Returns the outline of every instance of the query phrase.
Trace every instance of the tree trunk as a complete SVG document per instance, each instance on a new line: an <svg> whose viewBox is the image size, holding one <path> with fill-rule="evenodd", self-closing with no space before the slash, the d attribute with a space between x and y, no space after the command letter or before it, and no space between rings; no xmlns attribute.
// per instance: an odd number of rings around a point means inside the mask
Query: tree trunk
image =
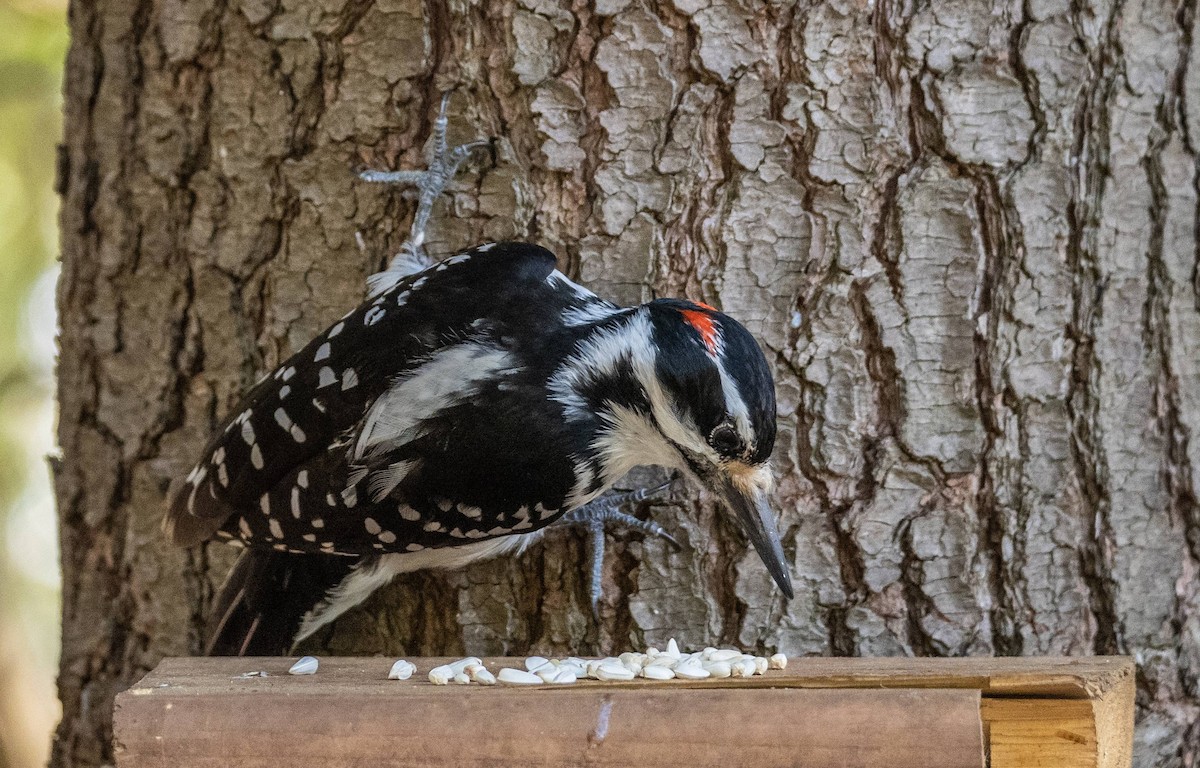
<svg viewBox="0 0 1200 768"><path fill-rule="evenodd" d="M61 722L54 765L97 765L110 760L111 697L165 656L197 652L206 604L232 558L227 547L177 552L158 533L164 495L243 388L362 298L365 278L404 240L412 207L395 190L357 182L352 168L417 166L441 92L454 86L452 137L495 137L496 158L462 178L435 212L432 254L510 236L538 241L558 253L561 267L600 294L626 303L678 294L720 306L754 331L774 363L779 398L778 507L798 594L787 603L711 501L690 489L652 513L685 547L618 534L605 566L606 595L598 624L590 618L583 540L566 530L518 559L402 579L310 642L320 653L604 653L676 638L689 647L719 642L798 655L1135 654L1140 664L1138 765L1200 766L1200 505L1200 248L1200 111L1195 3L981 0L960 3L810 0L795 7L744 0L451 2L407 0L110 0L72 5L61 176L63 247L59 498L65 575Z"/></svg>

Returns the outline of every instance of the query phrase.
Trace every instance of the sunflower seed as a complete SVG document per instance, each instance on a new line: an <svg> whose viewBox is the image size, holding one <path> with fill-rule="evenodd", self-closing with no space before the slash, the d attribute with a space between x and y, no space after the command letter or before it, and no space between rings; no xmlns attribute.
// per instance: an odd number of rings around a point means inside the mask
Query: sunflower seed
<svg viewBox="0 0 1200 768"><path fill-rule="evenodd" d="M587 676L587 670L586 663L579 659L579 663L572 659L569 659L562 662L559 670L568 670L574 673L577 678L583 678Z"/></svg>
<svg viewBox="0 0 1200 768"><path fill-rule="evenodd" d="M704 679L710 677L711 673L698 664L692 663L690 664L682 664L678 666L673 670L676 677L683 679Z"/></svg>
<svg viewBox="0 0 1200 768"><path fill-rule="evenodd" d="M447 665L453 670L455 674L465 671L468 666L477 665L481 664L482 660L477 657L465 657Z"/></svg>
<svg viewBox="0 0 1200 768"><path fill-rule="evenodd" d="M295 662L288 670L289 674L296 675L310 675L315 673L318 669L319 663L317 658L310 656L304 656Z"/></svg>
<svg viewBox="0 0 1200 768"><path fill-rule="evenodd" d="M601 680L606 681L623 681L632 680L635 676L634 672L620 663L605 662L599 665L596 671L596 677Z"/></svg>
<svg viewBox="0 0 1200 768"><path fill-rule="evenodd" d="M406 680L410 678L415 671L415 665L402 658L394 663L388 675L388 679L395 680Z"/></svg>
<svg viewBox="0 0 1200 768"><path fill-rule="evenodd" d="M497 676L498 682L509 685L538 685L543 684L542 679L536 675L526 671L510 668L502 668Z"/></svg>
<svg viewBox="0 0 1200 768"><path fill-rule="evenodd" d="M782 670L786 668L788 661L787 656L781 653L776 653L769 658L769 668Z"/></svg>
<svg viewBox="0 0 1200 768"><path fill-rule="evenodd" d="M649 659L645 654L633 653L622 653L619 658L621 664L634 673L635 677L641 670Z"/></svg>
<svg viewBox="0 0 1200 768"><path fill-rule="evenodd" d="M448 665L442 665L432 668L428 675L429 681L436 685L447 685L454 677L457 673Z"/></svg>
<svg viewBox="0 0 1200 768"><path fill-rule="evenodd" d="M471 664L464 670L473 681L483 685L492 685L496 684L496 677L481 664Z"/></svg>
<svg viewBox="0 0 1200 768"><path fill-rule="evenodd" d="M662 665L648 665L642 668L641 674L643 678L658 680L667 680L675 678L676 674L670 667Z"/></svg>
<svg viewBox="0 0 1200 768"><path fill-rule="evenodd" d="M754 676L756 672L756 667L753 659L741 660L734 662L731 666L731 672L733 677L737 677L748 678Z"/></svg>

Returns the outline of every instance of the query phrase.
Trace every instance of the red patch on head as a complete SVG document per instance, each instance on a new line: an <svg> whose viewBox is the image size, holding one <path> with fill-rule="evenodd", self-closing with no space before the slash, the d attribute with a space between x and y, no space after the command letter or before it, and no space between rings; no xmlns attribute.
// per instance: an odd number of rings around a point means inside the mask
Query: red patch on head
<svg viewBox="0 0 1200 768"><path fill-rule="evenodd" d="M706 348L711 355L717 356L719 335L715 320L706 312L698 310L680 310L685 321L698 332ZM711 309L705 305L699 305Z"/></svg>

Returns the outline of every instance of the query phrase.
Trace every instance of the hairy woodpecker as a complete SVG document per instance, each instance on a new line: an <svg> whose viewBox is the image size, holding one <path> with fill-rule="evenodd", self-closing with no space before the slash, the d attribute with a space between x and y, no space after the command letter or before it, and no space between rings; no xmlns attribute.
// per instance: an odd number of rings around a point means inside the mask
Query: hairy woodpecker
<svg viewBox="0 0 1200 768"><path fill-rule="evenodd" d="M269 655L283 653L400 573L429 568L456 568L481 558L518 553L552 523L581 520L581 513L635 465L657 465L679 469L721 497L737 518L785 596L793 593L768 496L772 482L768 461L775 441L775 398L769 367L754 339L740 323L707 305L669 298L626 309L601 299L557 272L555 255L536 245L507 242L480 245L406 276L394 268L376 277L371 295L252 388L209 441L200 460L174 494L164 525L172 541L187 547L215 537L246 547L215 601L208 651L214 654ZM444 101L439 154L456 162L436 180L437 192L461 161L444 147ZM412 252L419 256L424 224L419 212Z"/></svg>

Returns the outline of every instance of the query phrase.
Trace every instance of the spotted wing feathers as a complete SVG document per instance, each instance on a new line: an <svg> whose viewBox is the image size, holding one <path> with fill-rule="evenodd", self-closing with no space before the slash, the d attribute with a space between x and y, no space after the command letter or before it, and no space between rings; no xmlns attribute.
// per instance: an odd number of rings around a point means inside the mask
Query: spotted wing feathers
<svg viewBox="0 0 1200 768"><path fill-rule="evenodd" d="M440 350L487 331L490 323L520 311L554 270L554 256L540 247L518 243L501 243L470 250L400 281L366 301L322 333L251 389L215 434L198 463L175 494L164 524L174 542L189 547L222 530L238 536L237 522L266 505L282 506L290 514L292 489L304 490L305 479L314 491L303 498L317 498L318 483L330 485L329 491L356 493L347 436L359 433L373 403L398 381L410 377ZM245 536L246 541L276 547L287 537ZM311 551L330 551L319 546L330 538L321 538Z"/></svg>

